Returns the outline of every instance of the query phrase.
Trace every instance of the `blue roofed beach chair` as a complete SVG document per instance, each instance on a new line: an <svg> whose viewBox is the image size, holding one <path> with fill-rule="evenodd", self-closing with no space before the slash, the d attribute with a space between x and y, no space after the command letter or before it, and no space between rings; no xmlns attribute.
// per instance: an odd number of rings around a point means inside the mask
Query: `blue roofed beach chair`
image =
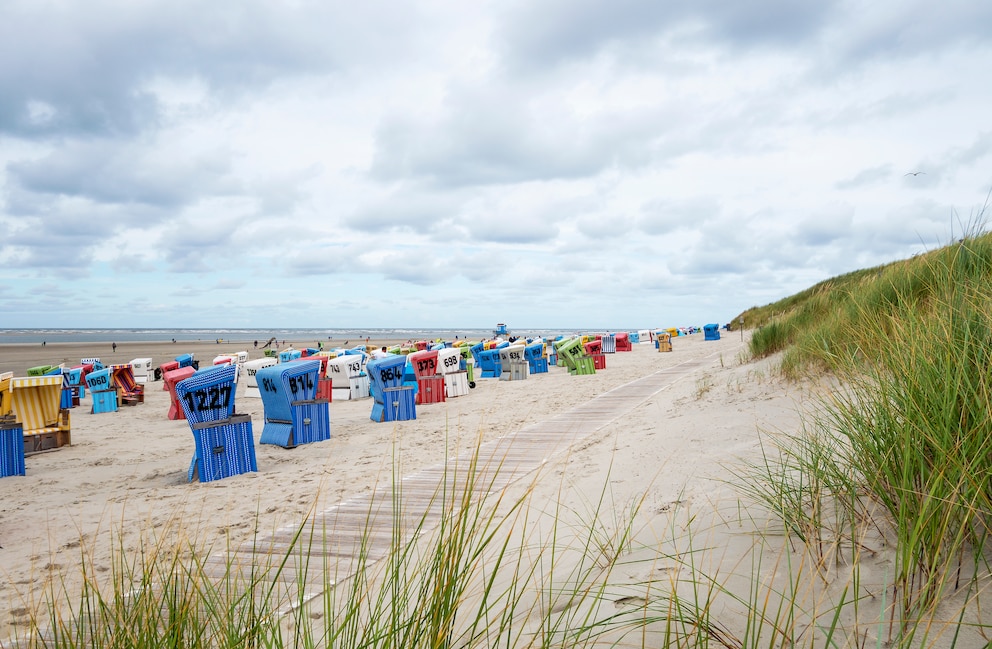
<svg viewBox="0 0 992 649"><path fill-rule="evenodd" d="M118 411L118 393L111 380L111 368L106 368L86 374L86 383L89 388L92 401L91 414L98 414Z"/></svg>
<svg viewBox="0 0 992 649"><path fill-rule="evenodd" d="M704 333L704 340L712 341L719 340L721 336L719 329L719 324L712 323L704 325L703 329Z"/></svg>
<svg viewBox="0 0 992 649"><path fill-rule="evenodd" d="M237 369L234 365L207 367L176 383L174 388L177 400L181 406L194 438L194 453L187 475L188 482L198 478L202 483L250 472L257 471L251 416L235 414L236 387L234 380Z"/></svg>
<svg viewBox="0 0 992 649"><path fill-rule="evenodd" d="M315 359L283 363L260 369L256 375L260 390L264 409L265 422L259 443L279 445L285 448L292 448L298 445L324 441L331 438L329 401L317 398L317 393L321 362Z"/></svg>

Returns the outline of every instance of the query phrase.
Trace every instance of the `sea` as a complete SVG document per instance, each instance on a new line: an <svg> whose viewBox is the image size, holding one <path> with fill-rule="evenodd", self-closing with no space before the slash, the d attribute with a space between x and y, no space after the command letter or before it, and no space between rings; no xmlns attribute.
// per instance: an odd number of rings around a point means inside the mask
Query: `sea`
<svg viewBox="0 0 992 649"><path fill-rule="evenodd" d="M304 341L325 341L356 342L368 337L374 340L448 340L456 338L481 339L494 337L494 329L469 328L465 329L448 328L430 329L404 328L329 328L325 329L295 328L217 328L193 328L179 329L157 328L87 328L73 329L51 328L24 328L20 329L0 329L0 344L19 344L104 342L211 341L220 340L233 343L241 342L266 341L274 337L279 340ZM603 329L529 329L517 331L509 328L510 336L529 337L550 337L574 334L578 332L599 332ZM627 329L604 330L607 331L627 331Z"/></svg>

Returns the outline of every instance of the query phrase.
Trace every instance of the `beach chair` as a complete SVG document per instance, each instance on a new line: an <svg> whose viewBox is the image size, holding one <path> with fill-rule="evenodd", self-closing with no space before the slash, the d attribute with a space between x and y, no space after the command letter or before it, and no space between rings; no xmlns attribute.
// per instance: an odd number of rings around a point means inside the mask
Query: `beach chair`
<svg viewBox="0 0 992 649"><path fill-rule="evenodd" d="M704 340L711 341L720 340L721 336L719 329L719 324L712 323L704 325L703 329L704 333Z"/></svg>
<svg viewBox="0 0 992 649"><path fill-rule="evenodd" d="M558 341L555 346L559 356L571 375L587 375L596 373L593 359L586 354L583 346L582 339L577 337L565 340Z"/></svg>
<svg viewBox="0 0 992 649"><path fill-rule="evenodd" d="M281 351L278 354L279 363L285 363L301 358L302 352L293 348L289 348Z"/></svg>
<svg viewBox="0 0 992 649"><path fill-rule="evenodd" d="M637 341L633 339L636 333L618 332L614 335L615 343L615 352L631 352L633 348L633 343Z"/></svg>
<svg viewBox="0 0 992 649"><path fill-rule="evenodd" d="M168 361L168 362L161 364L158 369L158 375L163 381L162 391L169 391L169 387L164 383L165 375L169 372L179 369L179 361Z"/></svg>
<svg viewBox="0 0 992 649"><path fill-rule="evenodd" d="M239 415L235 413L236 385L234 381L237 370L235 365L221 366L212 366L196 371L174 384L173 391L189 425L194 439L194 454L187 473L188 482L198 478L202 483L258 470L250 415ZM193 369L191 365L173 371L169 374L188 373Z"/></svg>
<svg viewBox="0 0 992 649"><path fill-rule="evenodd" d="M25 476L25 448L22 424L7 418L1 418L0 423L0 477Z"/></svg>
<svg viewBox="0 0 992 649"><path fill-rule="evenodd" d="M587 341L583 346L586 354L593 359L594 370L601 370L606 369L606 357L602 350L602 339Z"/></svg>
<svg viewBox="0 0 992 649"><path fill-rule="evenodd" d="M136 383L143 386L154 379L153 358L135 358L129 363L132 368L133 376Z"/></svg>
<svg viewBox="0 0 992 649"><path fill-rule="evenodd" d="M140 384L135 380L131 364L122 364L120 365L111 365L111 381L118 394L118 405L136 405L144 402L144 386Z"/></svg>
<svg viewBox="0 0 992 649"><path fill-rule="evenodd" d="M70 409L79 405L78 391L74 390L70 382L70 369L62 369L61 374L63 382L60 398L60 408L65 409Z"/></svg>
<svg viewBox="0 0 992 649"><path fill-rule="evenodd" d="M439 372L443 378L444 387L446 398L451 398L468 395L469 389L468 372L461 368L462 359L460 349L453 347L447 347L438 351L437 363Z"/></svg>
<svg viewBox="0 0 992 649"><path fill-rule="evenodd" d="M333 400L350 400L370 397L370 389L369 378L365 370L364 357L357 354L343 354L334 358L328 359L326 373L332 383Z"/></svg>
<svg viewBox="0 0 992 649"><path fill-rule="evenodd" d="M275 365L260 369L256 375L260 388L264 409L265 422L259 442L292 448L298 445L328 440L331 436L329 409L329 401L317 398L318 381L321 364L316 360L302 360Z"/></svg>
<svg viewBox="0 0 992 649"><path fill-rule="evenodd" d="M502 367L500 363L500 354L499 349L492 347L493 348L483 350L479 355L480 378L499 378L502 372Z"/></svg>
<svg viewBox="0 0 992 649"><path fill-rule="evenodd" d="M366 370L371 382L371 394L374 401L370 417L373 422L399 421L416 419L416 413L414 388L403 384L407 357L400 355L390 355L383 358L373 359L367 363Z"/></svg>
<svg viewBox="0 0 992 649"><path fill-rule="evenodd" d="M529 366L525 358L525 345L511 345L497 349L498 354L500 369L499 379L507 381L516 380L524 380L528 377L529 371Z"/></svg>
<svg viewBox="0 0 992 649"><path fill-rule="evenodd" d="M178 367L164 374L163 379L166 388L170 393L170 408L167 415L169 420L176 420L185 419L186 416L176 390L178 383L193 376L196 371L190 364L184 367Z"/></svg>
<svg viewBox="0 0 992 649"><path fill-rule="evenodd" d="M438 350L425 349L413 353L408 356L408 362L412 369L418 389L416 395L416 405L445 402L444 377L438 372Z"/></svg>
<svg viewBox="0 0 992 649"><path fill-rule="evenodd" d="M99 414L113 412L117 412L119 405L117 388L115 388L111 378L112 368L106 368L86 374L86 380L90 393L92 402L91 409L91 414Z"/></svg>
<svg viewBox="0 0 992 649"><path fill-rule="evenodd" d="M62 376L48 375L48 376L12 378L10 384L10 393L14 418L22 426L24 439L24 453L29 454L62 447L71 444L70 412L60 408L63 381Z"/></svg>
<svg viewBox="0 0 992 649"><path fill-rule="evenodd" d="M543 341L535 341L525 346L524 357L528 365L530 374L548 373L549 369L549 365L548 361L544 356L545 345Z"/></svg>
<svg viewBox="0 0 992 649"><path fill-rule="evenodd" d="M77 366L67 370L65 382L71 392L71 396L74 406L78 406L81 399L85 397L84 366Z"/></svg>
<svg viewBox="0 0 992 649"><path fill-rule="evenodd" d="M88 358L83 358L79 361L81 366L88 367L87 373L91 371L98 371L105 368L104 364L101 362L100 358L96 357L90 357Z"/></svg>
<svg viewBox="0 0 992 649"><path fill-rule="evenodd" d="M616 353L617 349L616 334L605 334L607 335L597 336L597 340L601 343L601 354L611 354Z"/></svg>
<svg viewBox="0 0 992 649"><path fill-rule="evenodd" d="M673 348L672 349L671 336L666 332L656 334L656 347L659 352L672 352Z"/></svg>
<svg viewBox="0 0 992 649"><path fill-rule="evenodd" d="M13 376L13 372L7 372L0 373L0 422L9 417L13 418L12 401L12 397L10 393L10 387Z"/></svg>
<svg viewBox="0 0 992 649"><path fill-rule="evenodd" d="M193 366L194 362L194 353L188 353L186 354L182 354L175 357L175 360L178 364L178 368Z"/></svg>
<svg viewBox="0 0 992 649"><path fill-rule="evenodd" d="M264 357L259 359L249 360L244 365L245 374L246 378L244 396L247 398L262 398L258 387L257 378L257 372L262 369L277 364L277 359L272 357Z"/></svg>

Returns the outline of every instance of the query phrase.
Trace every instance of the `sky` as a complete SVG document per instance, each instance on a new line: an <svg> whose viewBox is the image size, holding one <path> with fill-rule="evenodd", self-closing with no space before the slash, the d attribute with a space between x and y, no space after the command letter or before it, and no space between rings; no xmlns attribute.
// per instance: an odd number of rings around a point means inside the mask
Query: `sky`
<svg viewBox="0 0 992 649"><path fill-rule="evenodd" d="M425 327L642 328L725 323L750 306L767 304L835 275L911 256L950 242L980 221L992 183L992 3L971 1L630 0L366 1L308 0L5 0L0 3L0 327Z"/></svg>

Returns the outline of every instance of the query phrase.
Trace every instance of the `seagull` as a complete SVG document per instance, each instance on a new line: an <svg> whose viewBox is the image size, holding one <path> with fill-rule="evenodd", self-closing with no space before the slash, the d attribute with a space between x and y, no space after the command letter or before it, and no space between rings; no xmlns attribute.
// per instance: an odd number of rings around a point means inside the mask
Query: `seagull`
<svg viewBox="0 0 992 649"><path fill-rule="evenodd" d="M904 175L904 176L908 176L913 175L911 176L925 175L926 172L918 171L914 172L909 172L905 174Z"/></svg>

